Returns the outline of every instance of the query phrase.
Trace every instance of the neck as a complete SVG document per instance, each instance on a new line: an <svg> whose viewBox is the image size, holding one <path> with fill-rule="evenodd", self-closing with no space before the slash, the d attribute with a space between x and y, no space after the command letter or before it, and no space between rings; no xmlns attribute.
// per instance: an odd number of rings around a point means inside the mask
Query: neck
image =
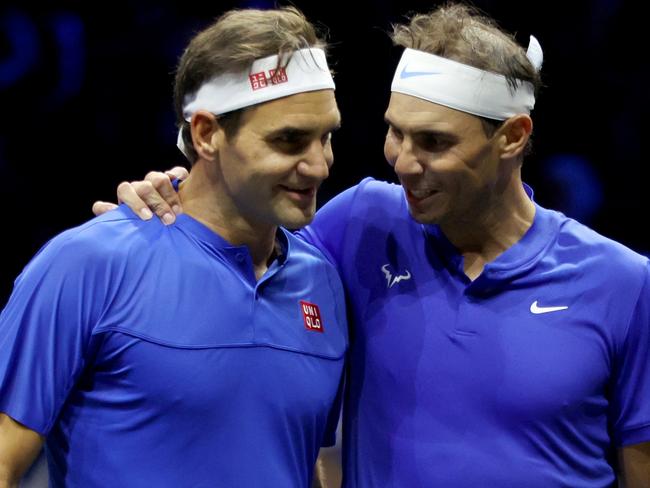
<svg viewBox="0 0 650 488"><path fill-rule="evenodd" d="M183 206L184 212L208 227L230 243L237 246L242 245L247 246L251 255L256 277L258 281L266 271L270 263L276 255L276 239L277 225L252 221L241 214L232 200L228 198L226 190L217 178L207 170L207 165L201 161L197 161L191 170L190 175L181 185L179 189L179 196Z"/></svg>
<svg viewBox="0 0 650 488"><path fill-rule="evenodd" d="M475 214L447 223L440 223L441 230L464 257L464 269L467 276L473 280L481 274L485 265L492 261L520 240L533 223L535 212L535 206L525 192L520 177L513 179L511 184L501 193L495 196Z"/></svg>

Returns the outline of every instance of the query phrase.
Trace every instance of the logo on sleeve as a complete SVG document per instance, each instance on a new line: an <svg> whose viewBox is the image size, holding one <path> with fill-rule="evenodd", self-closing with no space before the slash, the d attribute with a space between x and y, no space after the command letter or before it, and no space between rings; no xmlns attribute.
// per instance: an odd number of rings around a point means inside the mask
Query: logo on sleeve
<svg viewBox="0 0 650 488"><path fill-rule="evenodd" d="M322 333L324 332L322 320L319 308L316 304L304 301L300 301L300 305L303 316L304 323L306 330L316 331Z"/></svg>

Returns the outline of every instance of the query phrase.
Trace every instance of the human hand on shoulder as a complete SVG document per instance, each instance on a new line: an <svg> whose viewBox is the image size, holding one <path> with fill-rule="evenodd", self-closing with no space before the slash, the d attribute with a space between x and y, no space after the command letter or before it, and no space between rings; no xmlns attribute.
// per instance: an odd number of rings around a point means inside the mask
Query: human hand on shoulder
<svg viewBox="0 0 650 488"><path fill-rule="evenodd" d="M177 166L168 171L162 172L153 171L148 173L142 181L125 182L119 184L117 188L118 203L124 203L136 213L143 220L149 220L155 214L167 225L174 222L176 216L182 212L182 206L178 194L171 184L175 179L184 180L190 173L183 167ZM92 210L95 215L100 215L117 207L116 203L97 201L92 205Z"/></svg>

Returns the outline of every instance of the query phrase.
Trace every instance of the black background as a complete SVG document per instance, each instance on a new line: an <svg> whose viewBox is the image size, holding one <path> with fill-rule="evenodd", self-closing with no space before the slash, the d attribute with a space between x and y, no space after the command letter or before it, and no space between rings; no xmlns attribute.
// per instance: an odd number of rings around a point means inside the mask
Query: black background
<svg viewBox="0 0 650 488"><path fill-rule="evenodd" d="M0 306L6 302L15 277L41 245L60 231L91 218L91 203L97 199L113 200L117 184L122 180L141 179L148 170L168 168L185 162L175 147L176 135L172 105L172 74L179 55L192 35L229 7L272 7L272 2L159 2L137 1L87 2L80 1L36 3L3 1L0 8L0 155L3 260L0 269ZM601 0L564 2L474 1L526 46L531 33L539 39L546 55L542 72L545 85L534 112L534 152L524 163L524 179L535 188L537 202L561 210L640 252L650 251L650 240L645 233L645 166L642 141L646 134L645 116L649 109L647 48L643 38L648 24L632 1ZM336 72L337 96L344 124L333 140L336 160L331 177L321 190L321 202L368 175L391 180L395 179L383 158L382 147L385 126L382 120L394 68L400 55L386 36L392 22L400 22L408 12L430 10L440 2L427 1L297 1L293 2L315 23L329 27L331 65Z"/></svg>

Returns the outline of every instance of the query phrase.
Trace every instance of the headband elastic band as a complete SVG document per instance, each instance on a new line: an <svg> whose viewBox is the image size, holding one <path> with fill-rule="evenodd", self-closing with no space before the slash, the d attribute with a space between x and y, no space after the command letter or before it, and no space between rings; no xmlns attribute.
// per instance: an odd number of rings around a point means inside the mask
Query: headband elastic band
<svg viewBox="0 0 650 488"><path fill-rule="evenodd" d="M420 51L406 48L398 64L390 90L419 98L471 114L497 120L504 120L517 114L530 114L535 102L534 89L531 83L519 80L515 89L509 84L504 76L483 70L449 59ZM531 36L532 51L529 55L536 70L540 68L543 57L541 47L535 38Z"/></svg>

